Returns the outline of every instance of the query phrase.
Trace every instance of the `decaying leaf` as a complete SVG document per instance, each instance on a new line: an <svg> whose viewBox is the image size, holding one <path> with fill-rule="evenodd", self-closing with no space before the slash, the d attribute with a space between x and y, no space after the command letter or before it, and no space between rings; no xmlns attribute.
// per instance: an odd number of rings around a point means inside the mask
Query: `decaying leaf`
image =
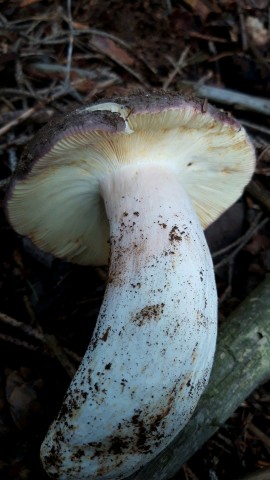
<svg viewBox="0 0 270 480"><path fill-rule="evenodd" d="M119 62L128 66L132 66L135 62L134 58L129 55L123 48L116 44L112 39L100 36L94 35L91 40L91 44L97 48L105 54Z"/></svg>
<svg viewBox="0 0 270 480"><path fill-rule="evenodd" d="M8 403L11 416L16 426L20 430L22 430L29 426L42 412L42 408L38 398L38 391L41 385L39 381L31 381L24 378L21 372L14 370L8 374L6 382L6 396Z"/></svg>
<svg viewBox="0 0 270 480"><path fill-rule="evenodd" d="M264 26L260 19L256 17L252 16L248 16L246 20L246 29L248 33L255 45L259 47L262 46L266 45L270 40L270 36L269 32Z"/></svg>

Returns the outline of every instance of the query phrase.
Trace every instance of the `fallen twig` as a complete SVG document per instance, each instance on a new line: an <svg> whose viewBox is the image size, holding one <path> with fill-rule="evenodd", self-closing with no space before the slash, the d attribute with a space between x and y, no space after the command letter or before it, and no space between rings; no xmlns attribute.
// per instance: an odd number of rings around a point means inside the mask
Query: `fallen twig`
<svg viewBox="0 0 270 480"><path fill-rule="evenodd" d="M72 17L71 4L71 0L67 0L67 21L69 30L68 41L67 58L66 65L66 69L65 86L67 89L70 85L70 77L72 61L73 47L74 40L73 25Z"/></svg>
<svg viewBox="0 0 270 480"><path fill-rule="evenodd" d="M246 127L250 129L254 130L266 135L270 136L270 129L261 125L256 124L252 122L248 121L244 119L239 119L240 123Z"/></svg>
<svg viewBox="0 0 270 480"><path fill-rule="evenodd" d="M181 54L178 61L177 62L174 66L174 70L169 74L168 78L164 81L163 85L163 89L166 90L174 79L176 75L180 73L182 68L183 69L186 65L186 58L189 52L190 48L189 46L185 48Z"/></svg>
<svg viewBox="0 0 270 480"><path fill-rule="evenodd" d="M246 475L242 477L238 477L238 479L236 480L269 480L270 478L270 468L264 468L257 471Z"/></svg>
<svg viewBox="0 0 270 480"><path fill-rule="evenodd" d="M28 109L11 121L5 125L0 129L0 136L4 135L5 134L12 128L18 125L31 116L37 109L40 105L36 105L35 107L32 107Z"/></svg>
<svg viewBox="0 0 270 480"><path fill-rule="evenodd" d="M41 327L39 327L41 331L40 331L1 312L0 313L0 321L10 326L19 330L25 334L45 344L48 348L58 360L59 362L64 368L67 373L71 378L74 376L76 369L67 357L67 355L78 363L81 361L80 357L73 352L66 348L62 348L59 344L57 340L53 335L49 335L42 331ZM23 347L37 352L40 348L30 344L30 343L23 340L18 339L11 336L0 334L0 340L7 341Z"/></svg>
<svg viewBox="0 0 270 480"><path fill-rule="evenodd" d="M1 334L0 332L0 341L2 341L7 342L12 344L26 349L35 352L40 351L40 347L30 344L30 343L20 339L14 337L9 335Z"/></svg>
<svg viewBox="0 0 270 480"><path fill-rule="evenodd" d="M246 188L247 192L260 203L270 211L270 199L269 190L265 188L261 185L259 185L254 181L252 181Z"/></svg>
<svg viewBox="0 0 270 480"><path fill-rule="evenodd" d="M251 422L247 425L248 430L257 438L263 442L267 447L270 447L270 437L268 436L263 432L256 426Z"/></svg>
<svg viewBox="0 0 270 480"><path fill-rule="evenodd" d="M36 105L35 106L28 109L16 117L5 125L0 129L0 136L6 134L9 130L18 125L32 116L34 112L35 112L39 109L44 107L44 106L60 97L69 93L71 93L72 90L69 88L61 88L59 92L59 90L55 93L47 98L46 99L37 101Z"/></svg>
<svg viewBox="0 0 270 480"><path fill-rule="evenodd" d="M63 367L70 378L71 378L75 375L76 369L69 359L67 357L62 348L57 340L54 336L50 334L50 335L43 332L44 337L46 344L54 355L55 357Z"/></svg>
<svg viewBox="0 0 270 480"><path fill-rule="evenodd" d="M232 248L235 248L231 253L225 256L219 263L215 264L215 271L216 271L223 266L231 262L239 252L248 242L257 231L258 231L268 223L270 219L268 217L257 223L257 220L254 222L244 235L227 247L213 254L215 257L219 256ZM261 215L258 216L261 218Z"/></svg>
<svg viewBox="0 0 270 480"><path fill-rule="evenodd" d="M242 6L240 2L238 2L236 3L238 12L240 29L241 34L241 38L243 51L246 51L248 48L248 38L245 25L245 17L244 15Z"/></svg>
<svg viewBox="0 0 270 480"><path fill-rule="evenodd" d="M33 338L42 342L44 342L44 337L42 333L28 325L13 318L8 315L1 312L0 313L0 321L14 328L18 329L29 336L33 337Z"/></svg>
<svg viewBox="0 0 270 480"><path fill-rule="evenodd" d="M270 100L266 98L257 97L246 94L241 93L233 90L225 89L212 86L204 85L199 85L194 82L187 81L189 82L182 82L182 84L192 88L197 95L208 98L212 101L232 106L236 108L240 108L242 110L247 110L259 113L266 115L270 115Z"/></svg>

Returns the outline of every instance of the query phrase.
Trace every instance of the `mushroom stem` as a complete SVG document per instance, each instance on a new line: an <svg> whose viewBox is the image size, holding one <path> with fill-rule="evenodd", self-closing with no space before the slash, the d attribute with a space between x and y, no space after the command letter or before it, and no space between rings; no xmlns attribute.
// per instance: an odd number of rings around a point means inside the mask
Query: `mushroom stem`
<svg viewBox="0 0 270 480"><path fill-rule="evenodd" d="M131 164L121 167L117 172L104 175L100 182L100 188L110 225L111 260L107 288L91 343L72 382L58 417L51 427L42 447L41 456L48 474L61 479L115 479L126 478L161 451L183 427L190 417L208 381L215 349L217 321L217 300L212 261L200 223L174 169L160 165Z"/></svg>

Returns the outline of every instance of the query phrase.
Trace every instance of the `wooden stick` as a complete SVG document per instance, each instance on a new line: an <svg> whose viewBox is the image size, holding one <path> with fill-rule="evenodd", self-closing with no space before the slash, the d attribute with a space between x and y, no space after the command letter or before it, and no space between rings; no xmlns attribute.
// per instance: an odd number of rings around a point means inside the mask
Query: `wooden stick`
<svg viewBox="0 0 270 480"><path fill-rule="evenodd" d="M202 85L198 83L192 82L181 82L185 86L191 87L197 95L207 98L212 101L227 105L243 110L253 111L259 113L266 115L270 115L270 100L266 98L257 97L241 93L237 91L215 87L214 86Z"/></svg>
<svg viewBox="0 0 270 480"><path fill-rule="evenodd" d="M31 337L47 345L49 350L60 363L68 374L72 379L77 369L69 359L67 355L71 358L76 358L76 362L78 362L78 358L76 354L67 349L63 349L57 340L53 335L46 334L39 326L40 331L36 329L1 312L0 313L0 321L8 325L21 331ZM17 345L22 346L30 350L37 351L41 347L37 347L23 340L17 339L13 337L0 334L0 340L7 341L11 342Z"/></svg>
<svg viewBox="0 0 270 480"><path fill-rule="evenodd" d="M265 207L270 211L270 201L269 190L255 182L256 181L251 181L249 185L248 185L246 189L249 194L254 198L257 200Z"/></svg>
<svg viewBox="0 0 270 480"><path fill-rule="evenodd" d="M237 479L239 480L269 480L270 478L270 468L262 468L264 469L257 470L257 471L240 478Z"/></svg>

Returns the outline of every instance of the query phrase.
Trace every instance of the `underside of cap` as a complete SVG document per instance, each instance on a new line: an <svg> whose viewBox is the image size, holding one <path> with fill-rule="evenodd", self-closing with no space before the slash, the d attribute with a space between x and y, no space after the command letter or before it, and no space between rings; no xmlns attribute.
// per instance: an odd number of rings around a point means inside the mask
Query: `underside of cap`
<svg viewBox="0 0 270 480"><path fill-rule="evenodd" d="M234 119L211 106L206 109L202 101L187 98L181 95L161 92L152 94L143 94L101 102L80 108L43 128L33 140L23 156L8 192L6 207L9 218L14 228L21 234L29 236L39 247L62 258L82 264L107 264L109 253L109 228L99 188L100 179L118 169L120 177L123 165L135 164L167 165L168 169L173 169L190 197L204 229L238 199L253 173L255 164L254 149L243 127Z"/></svg>

